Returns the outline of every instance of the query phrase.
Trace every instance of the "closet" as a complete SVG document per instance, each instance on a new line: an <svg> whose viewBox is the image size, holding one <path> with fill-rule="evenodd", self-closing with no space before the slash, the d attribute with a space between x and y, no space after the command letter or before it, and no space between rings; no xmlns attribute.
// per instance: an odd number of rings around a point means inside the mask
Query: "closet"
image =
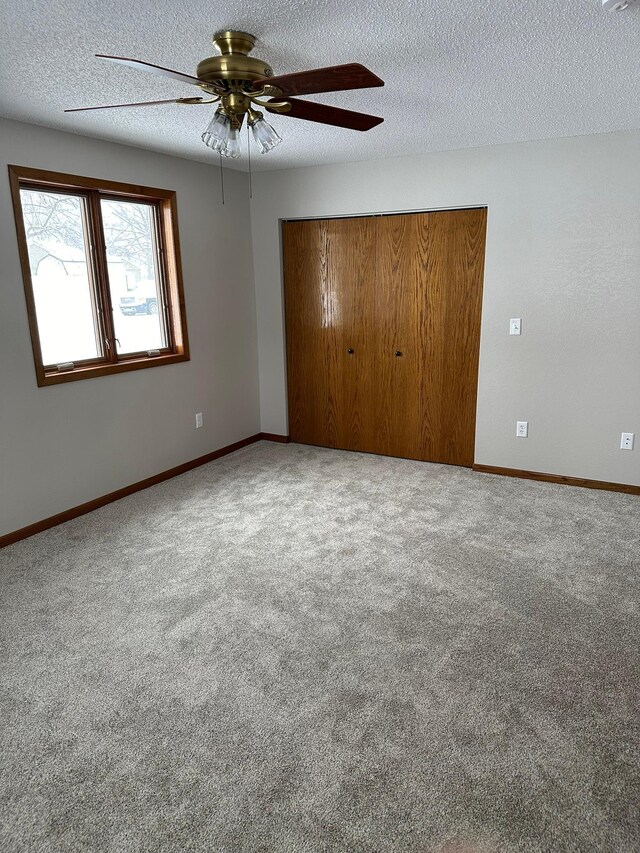
<svg viewBox="0 0 640 853"><path fill-rule="evenodd" d="M289 420L290 439L296 442L467 466L473 464L477 381L486 223L486 207L423 213L296 221L282 223Z"/></svg>

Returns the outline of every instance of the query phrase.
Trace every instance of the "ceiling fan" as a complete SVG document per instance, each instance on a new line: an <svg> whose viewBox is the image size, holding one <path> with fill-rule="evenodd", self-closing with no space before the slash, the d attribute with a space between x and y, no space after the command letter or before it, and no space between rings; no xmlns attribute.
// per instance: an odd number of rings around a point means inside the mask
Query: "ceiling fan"
<svg viewBox="0 0 640 853"><path fill-rule="evenodd" d="M246 117L261 153L267 153L282 140L275 129L265 121L263 112L253 108L257 105L269 112L343 128L366 131L383 122L383 118L298 99L292 96L383 86L384 82L361 64L353 63L276 76L269 65L261 59L248 56L257 41L253 35L239 31L221 31L214 35L212 41L219 54L205 59L197 65L196 77L136 59L98 54L98 58L196 86L211 97L194 97L70 109L65 112L126 108L172 103L193 105L220 103L215 114L202 136L203 141L215 151L227 157L236 158L240 156L239 132Z"/></svg>

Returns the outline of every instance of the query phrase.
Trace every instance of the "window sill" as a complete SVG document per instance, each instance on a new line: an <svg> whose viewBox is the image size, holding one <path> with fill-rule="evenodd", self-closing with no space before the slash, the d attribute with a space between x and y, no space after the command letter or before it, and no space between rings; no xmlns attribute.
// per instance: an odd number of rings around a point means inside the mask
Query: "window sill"
<svg viewBox="0 0 640 853"><path fill-rule="evenodd" d="M187 352L165 354L153 357L135 358L115 364L106 364L79 366L69 371L45 370L38 372L37 381L39 387L93 378L136 370L168 365L191 360Z"/></svg>

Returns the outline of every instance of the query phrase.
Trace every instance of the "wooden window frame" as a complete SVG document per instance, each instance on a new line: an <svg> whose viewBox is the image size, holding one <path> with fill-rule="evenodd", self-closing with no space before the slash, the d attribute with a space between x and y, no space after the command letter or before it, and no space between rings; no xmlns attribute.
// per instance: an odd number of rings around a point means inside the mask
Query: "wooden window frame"
<svg viewBox="0 0 640 853"><path fill-rule="evenodd" d="M9 176L32 346L38 386L45 386L186 361L190 359L178 232L176 193L172 191L42 170L33 168L9 165ZM20 190L29 188L74 194L85 198L87 240L90 244L87 260L88 273L92 281L92 300L98 299L98 307L94 314L101 340L102 355L97 358L77 361L73 369L61 371L56 366L44 365L40 343L35 302ZM161 314L168 343L157 355L148 355L147 351L120 355L116 351L106 253L100 201L104 199L140 202L152 205L156 210L154 239L156 244L164 306Z"/></svg>

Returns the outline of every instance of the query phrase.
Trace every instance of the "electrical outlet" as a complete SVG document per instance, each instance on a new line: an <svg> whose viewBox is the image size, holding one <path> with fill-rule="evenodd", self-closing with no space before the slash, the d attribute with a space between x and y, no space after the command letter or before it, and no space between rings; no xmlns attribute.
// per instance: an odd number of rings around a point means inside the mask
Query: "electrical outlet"
<svg viewBox="0 0 640 853"><path fill-rule="evenodd" d="M620 449L630 450L634 450L634 445L635 433L621 433L621 440Z"/></svg>
<svg viewBox="0 0 640 853"><path fill-rule="evenodd" d="M201 413L196 413L195 418L195 422L196 428L201 428L203 425L203 414Z"/></svg>
<svg viewBox="0 0 640 853"><path fill-rule="evenodd" d="M528 437L528 422L522 421L518 421L517 424L516 437Z"/></svg>
<svg viewBox="0 0 640 853"><path fill-rule="evenodd" d="M511 318L510 321L510 335L521 335L522 322L520 318Z"/></svg>

